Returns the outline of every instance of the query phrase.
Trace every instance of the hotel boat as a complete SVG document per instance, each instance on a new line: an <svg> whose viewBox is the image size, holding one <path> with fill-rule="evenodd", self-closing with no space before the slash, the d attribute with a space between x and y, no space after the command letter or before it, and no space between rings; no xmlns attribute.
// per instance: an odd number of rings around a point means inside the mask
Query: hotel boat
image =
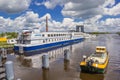
<svg viewBox="0 0 120 80"><path fill-rule="evenodd" d="M84 40L84 34L86 33L78 32L40 32L39 29L34 29L33 31L27 30L23 30L19 35L17 40L17 44L14 45L14 48L15 52L19 52L21 49L23 52L29 52L39 50L43 50L51 48L58 47L63 45L67 45L75 42L79 42ZM30 53L26 53L28 54Z"/></svg>
<svg viewBox="0 0 120 80"><path fill-rule="evenodd" d="M92 54L87 58L86 56L83 56L83 61L80 62L81 71L84 72L100 73L104 73L106 70L109 60L108 51L107 53L106 47L102 46L97 46L96 48L96 52Z"/></svg>
<svg viewBox="0 0 120 80"><path fill-rule="evenodd" d="M14 51L19 54L22 53L24 53L26 55L34 55L29 53L33 51L44 50L49 49L65 45L71 44L71 43L83 41L85 39L86 33L80 32L79 33L79 29L78 31L79 27L81 27L81 26L76 27L76 31L60 32L49 32L48 29L47 16L46 18L46 32L39 32L41 31L37 28L36 28L32 30L27 30L29 29L23 30L19 33L19 35L17 41L17 42L14 46ZM83 26L82 25L82 30L83 30ZM33 53L36 54L38 53Z"/></svg>

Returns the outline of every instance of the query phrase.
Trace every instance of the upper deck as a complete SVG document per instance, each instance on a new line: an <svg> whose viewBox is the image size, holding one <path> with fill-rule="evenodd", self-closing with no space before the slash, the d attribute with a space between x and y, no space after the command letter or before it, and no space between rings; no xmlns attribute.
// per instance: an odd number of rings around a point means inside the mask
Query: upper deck
<svg viewBox="0 0 120 80"><path fill-rule="evenodd" d="M96 48L96 52L100 52L105 53L107 52L106 47L102 46L97 46Z"/></svg>

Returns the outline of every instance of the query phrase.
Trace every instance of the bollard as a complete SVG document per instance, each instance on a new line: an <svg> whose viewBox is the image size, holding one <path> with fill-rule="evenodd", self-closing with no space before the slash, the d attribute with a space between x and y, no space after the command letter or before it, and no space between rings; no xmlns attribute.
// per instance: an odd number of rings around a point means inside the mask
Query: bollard
<svg viewBox="0 0 120 80"><path fill-rule="evenodd" d="M64 60L65 60L69 61L70 57L70 53L68 49L64 50Z"/></svg>
<svg viewBox="0 0 120 80"><path fill-rule="evenodd" d="M13 66L13 62L11 61L7 61L5 64L6 74L7 80L14 80L14 73Z"/></svg>
<svg viewBox="0 0 120 80"><path fill-rule="evenodd" d="M45 69L49 69L49 55L48 54L44 54L42 57L42 68Z"/></svg>

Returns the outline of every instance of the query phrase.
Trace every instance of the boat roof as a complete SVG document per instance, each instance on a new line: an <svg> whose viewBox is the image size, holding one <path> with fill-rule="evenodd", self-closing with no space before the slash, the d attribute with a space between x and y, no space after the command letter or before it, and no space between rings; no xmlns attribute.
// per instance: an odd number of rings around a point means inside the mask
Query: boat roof
<svg viewBox="0 0 120 80"><path fill-rule="evenodd" d="M104 46L96 46L96 52L101 52L105 53L106 51L106 47Z"/></svg>

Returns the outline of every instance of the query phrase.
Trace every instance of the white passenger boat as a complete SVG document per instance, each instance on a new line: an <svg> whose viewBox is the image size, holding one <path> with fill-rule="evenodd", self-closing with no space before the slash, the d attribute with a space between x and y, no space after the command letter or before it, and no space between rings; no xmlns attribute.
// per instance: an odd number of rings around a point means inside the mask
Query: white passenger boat
<svg viewBox="0 0 120 80"><path fill-rule="evenodd" d="M19 35L17 40L17 44L14 45L14 49L15 51L19 51L20 48L22 48L24 52L32 51L36 50L45 49L52 47L56 47L58 46L65 45L69 44L73 42L78 42L84 40L84 33L80 32L40 32L39 29L34 29L33 31L27 30L23 30L20 35Z"/></svg>
<svg viewBox="0 0 120 80"><path fill-rule="evenodd" d="M17 42L14 46L14 48L15 52L19 52L20 51L24 52L29 52L38 50L42 50L58 47L63 45L67 45L70 44L74 42L79 42L83 40L84 40L84 36L86 33L76 31L72 32L74 31L62 32L48 32L48 28L46 24L46 32L42 32L37 28L36 28L32 30L27 30L29 29L22 30L19 34L17 41ZM28 54L30 53L26 53Z"/></svg>

